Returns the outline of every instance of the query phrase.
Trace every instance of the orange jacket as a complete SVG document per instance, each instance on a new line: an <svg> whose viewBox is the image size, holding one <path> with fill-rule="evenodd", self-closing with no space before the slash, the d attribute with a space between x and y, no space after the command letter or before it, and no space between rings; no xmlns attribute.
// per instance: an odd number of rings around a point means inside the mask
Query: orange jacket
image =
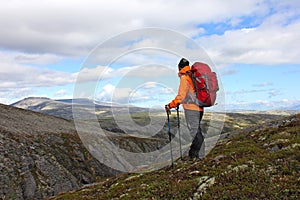
<svg viewBox="0 0 300 200"><path fill-rule="evenodd" d="M184 99L187 97L188 93L193 94L194 94L195 90L194 89L193 83L190 77L187 73L189 70L190 72L190 66L186 66L180 70L178 74L178 75L180 78L180 84L178 89L178 93L174 100L172 100L169 104L170 110L171 108L175 108L180 104L182 104L184 109L192 110L203 111L203 107L200 107L195 104L186 104L184 103Z"/></svg>

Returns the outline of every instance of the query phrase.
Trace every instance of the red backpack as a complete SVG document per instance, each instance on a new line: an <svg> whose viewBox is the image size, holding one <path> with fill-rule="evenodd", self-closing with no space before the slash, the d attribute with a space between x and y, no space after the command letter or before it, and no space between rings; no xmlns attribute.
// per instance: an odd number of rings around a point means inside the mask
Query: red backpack
<svg viewBox="0 0 300 200"><path fill-rule="evenodd" d="M195 95L197 99L196 105L203 107L209 107L214 105L215 103L216 98L217 94L216 93L219 89L217 77L215 72L212 72L210 67L207 64L199 62L195 62L191 67L191 78L193 82L195 90Z"/></svg>

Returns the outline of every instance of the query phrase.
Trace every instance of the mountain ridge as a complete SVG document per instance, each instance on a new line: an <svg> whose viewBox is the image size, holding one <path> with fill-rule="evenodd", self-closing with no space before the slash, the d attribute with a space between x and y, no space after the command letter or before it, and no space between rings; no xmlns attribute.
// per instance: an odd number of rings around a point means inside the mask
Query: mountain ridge
<svg viewBox="0 0 300 200"><path fill-rule="evenodd" d="M28 97L11 104L9 105L13 106L43 113L67 119L73 119L73 107L79 113L80 118L88 118L92 116L96 110L97 115L105 117L112 115L112 107L116 111L121 113L125 113L129 110L133 112L144 112L150 110L147 108L138 107L131 105L122 105L114 103L94 101L94 100L84 98L80 99L52 99L45 97ZM224 111L227 113L249 113L266 114L287 115L296 114L300 112L300 105L295 105L297 106L284 107L274 110L255 110L235 109L231 109ZM163 109L157 109L157 111L161 111Z"/></svg>

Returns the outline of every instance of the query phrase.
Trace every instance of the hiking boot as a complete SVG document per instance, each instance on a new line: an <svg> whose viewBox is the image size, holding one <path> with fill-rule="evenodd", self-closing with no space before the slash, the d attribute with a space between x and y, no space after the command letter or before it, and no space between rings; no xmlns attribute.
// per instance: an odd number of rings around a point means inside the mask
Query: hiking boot
<svg viewBox="0 0 300 200"><path fill-rule="evenodd" d="M189 157L189 161L195 162L199 162L203 160L203 158L195 157Z"/></svg>
<svg viewBox="0 0 300 200"><path fill-rule="evenodd" d="M179 160L184 161L189 161L190 159L190 157L188 156L186 156L181 159Z"/></svg>

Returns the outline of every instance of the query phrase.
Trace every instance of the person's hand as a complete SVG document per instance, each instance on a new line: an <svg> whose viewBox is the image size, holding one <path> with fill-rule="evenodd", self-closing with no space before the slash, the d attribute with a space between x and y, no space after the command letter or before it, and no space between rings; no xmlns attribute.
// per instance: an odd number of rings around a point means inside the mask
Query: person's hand
<svg viewBox="0 0 300 200"><path fill-rule="evenodd" d="M170 114L171 113L169 104L167 104L166 106L165 104L165 109L168 114Z"/></svg>

